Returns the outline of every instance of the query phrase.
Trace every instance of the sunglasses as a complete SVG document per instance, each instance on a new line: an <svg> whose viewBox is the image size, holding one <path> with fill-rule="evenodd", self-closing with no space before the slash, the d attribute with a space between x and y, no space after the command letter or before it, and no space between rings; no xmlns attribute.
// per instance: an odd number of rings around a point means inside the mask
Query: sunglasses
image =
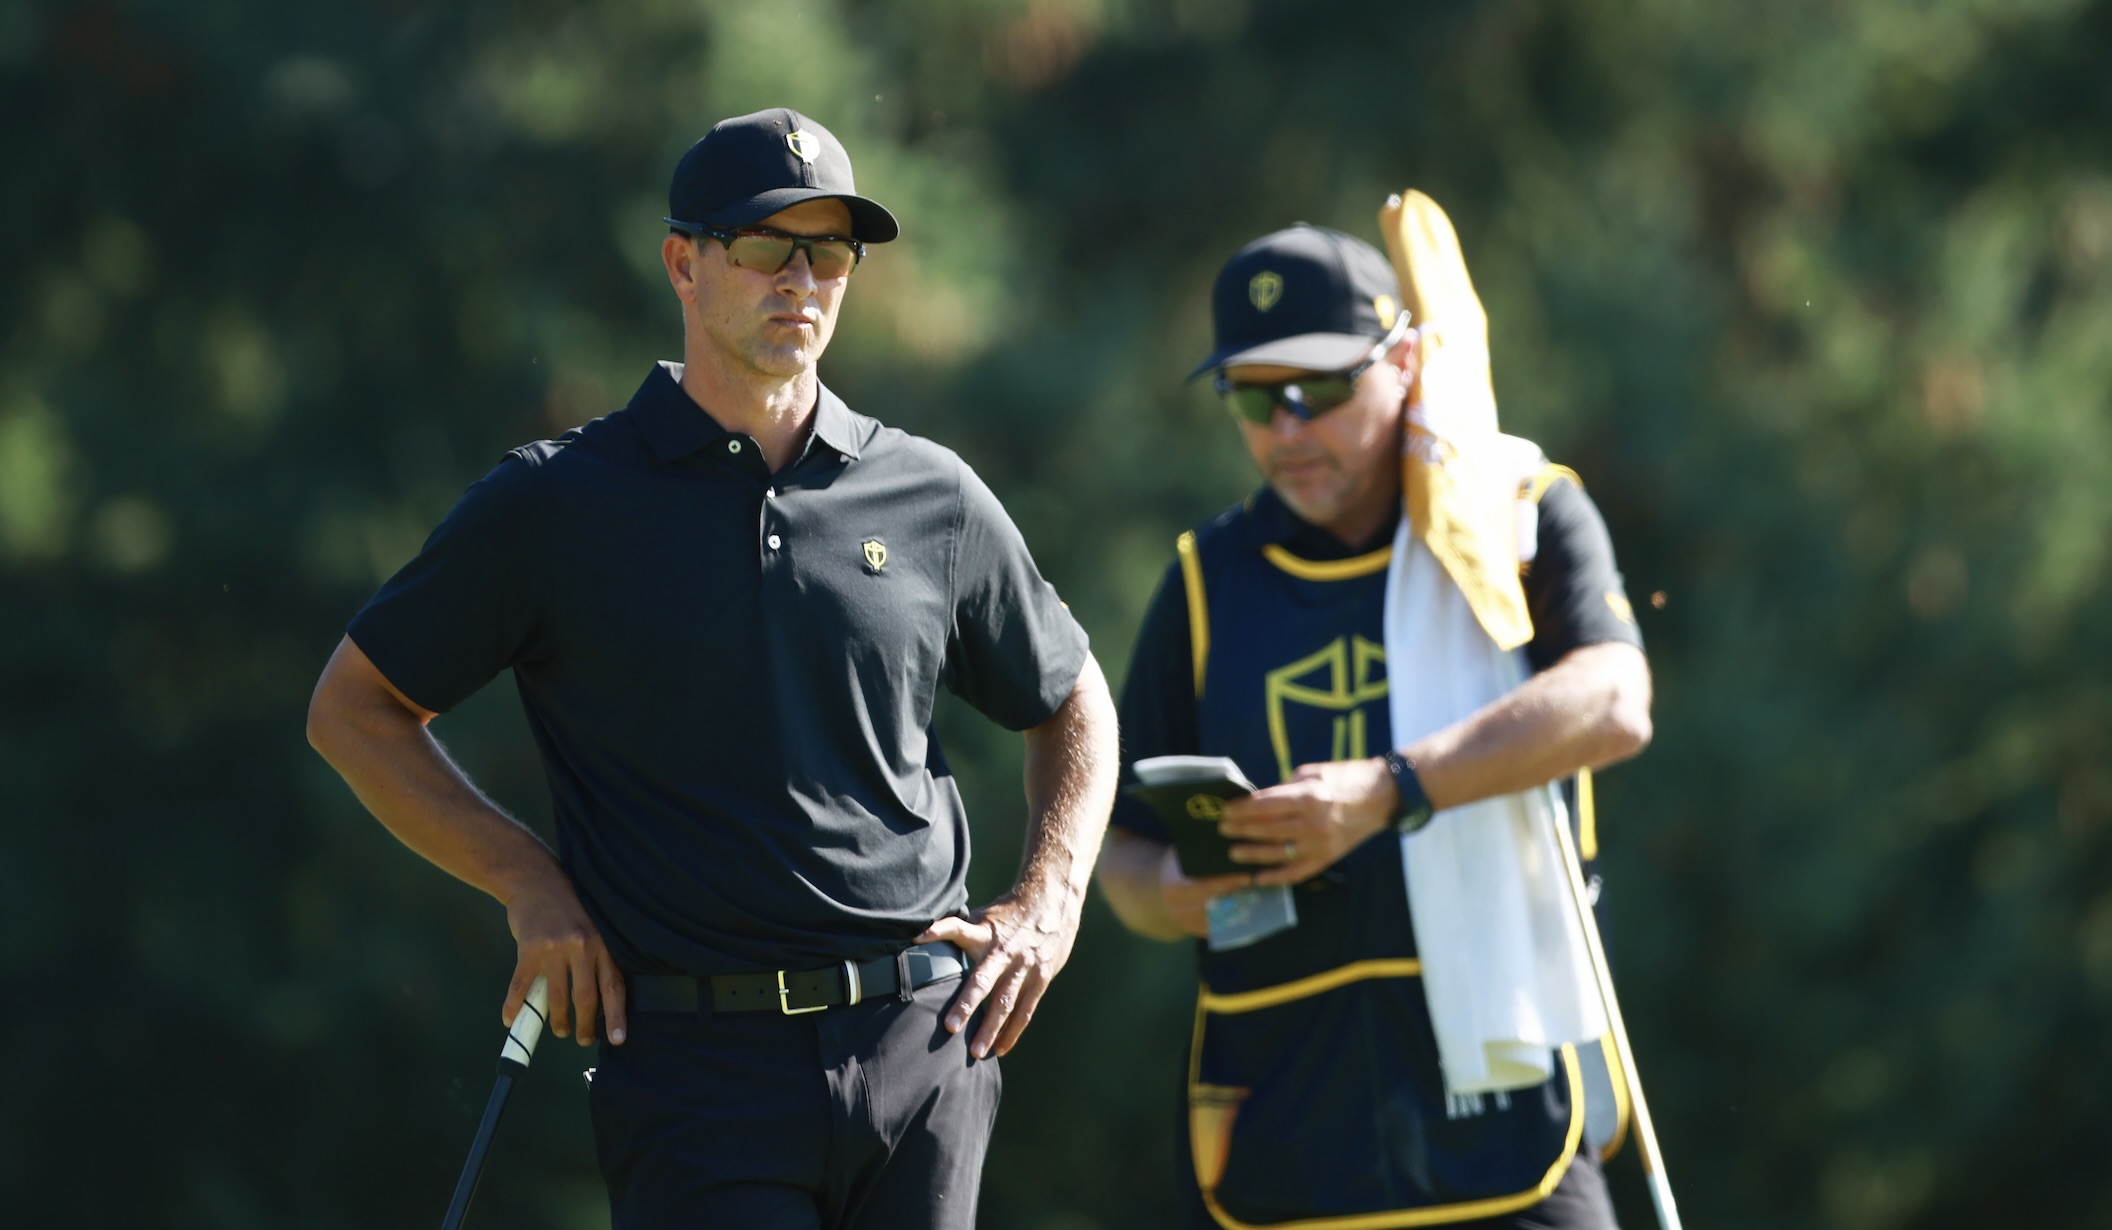
<svg viewBox="0 0 2112 1230"><path fill-rule="evenodd" d="M1356 381L1375 365L1405 332L1406 313L1361 363L1343 371L1306 376L1286 381L1252 383L1232 382L1221 369L1215 376L1215 389L1231 414L1243 421L1263 428L1269 424L1278 405L1301 422L1309 422L1345 404L1354 396Z"/></svg>
<svg viewBox="0 0 2112 1230"><path fill-rule="evenodd" d="M853 238L837 236L802 236L765 227L726 229L697 225L681 225L676 228L692 235L716 239L725 245L731 262L737 266L772 275L785 268L796 253L805 253L812 275L819 281L847 277L865 255L865 244Z"/></svg>

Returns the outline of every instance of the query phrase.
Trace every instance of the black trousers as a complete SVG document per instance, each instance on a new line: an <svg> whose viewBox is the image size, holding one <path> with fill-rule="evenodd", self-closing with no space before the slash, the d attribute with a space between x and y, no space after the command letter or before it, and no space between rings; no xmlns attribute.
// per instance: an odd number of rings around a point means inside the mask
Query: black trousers
<svg viewBox="0 0 2112 1230"><path fill-rule="evenodd" d="M717 1015L633 1013L625 1046L601 1046L589 1096L599 1161L610 1194L613 1230L823 1230L973 1230L983 1163L1003 1084L997 1059L971 1060L967 1047L981 1013L958 1035L947 1034L940 1021L962 984L956 978L923 987L908 1002L892 997L796 1016L760 1012Z"/></svg>

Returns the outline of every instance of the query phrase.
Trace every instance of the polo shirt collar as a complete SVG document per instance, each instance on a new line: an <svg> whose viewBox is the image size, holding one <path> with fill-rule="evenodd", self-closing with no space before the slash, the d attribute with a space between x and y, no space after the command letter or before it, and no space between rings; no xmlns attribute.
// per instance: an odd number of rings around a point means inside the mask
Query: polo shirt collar
<svg viewBox="0 0 2112 1230"><path fill-rule="evenodd" d="M861 457L860 442L855 417L846 404L825 385L817 382L818 394L812 437L852 461Z"/></svg>
<svg viewBox="0 0 2112 1230"><path fill-rule="evenodd" d="M732 435L693 400L680 384L683 365L677 361L659 361L632 397L628 407L653 454L663 462L687 456ZM811 436L844 456L855 460L861 455L853 412L831 390L817 382L818 395Z"/></svg>

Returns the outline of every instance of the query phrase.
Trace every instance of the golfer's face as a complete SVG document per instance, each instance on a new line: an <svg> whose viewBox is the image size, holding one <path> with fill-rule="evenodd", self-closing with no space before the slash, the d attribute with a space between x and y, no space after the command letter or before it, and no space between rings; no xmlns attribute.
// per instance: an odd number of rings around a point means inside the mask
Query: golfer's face
<svg viewBox="0 0 2112 1230"><path fill-rule="evenodd" d="M1241 436L1257 469L1290 509L1306 522L1349 537L1399 494L1401 416L1404 391L1402 370L1392 362L1381 361L1362 374L1349 401L1306 422L1279 405L1266 426L1238 420ZM1240 365L1227 368L1227 377L1235 383L1267 384L1323 374L1279 365Z"/></svg>
<svg viewBox="0 0 2112 1230"><path fill-rule="evenodd" d="M796 251L782 269L770 272L742 267L732 261L724 243L699 238L693 267L697 283L696 305L701 326L719 351L760 373L781 378L814 368L831 337L849 275L817 280L804 253ZM762 219L756 226L803 236L849 236L853 227L847 206L840 199L803 202Z"/></svg>

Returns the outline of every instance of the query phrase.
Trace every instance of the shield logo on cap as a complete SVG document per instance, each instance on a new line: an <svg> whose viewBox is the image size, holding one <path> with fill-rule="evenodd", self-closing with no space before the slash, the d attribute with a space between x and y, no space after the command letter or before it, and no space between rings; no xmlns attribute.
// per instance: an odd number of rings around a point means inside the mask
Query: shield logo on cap
<svg viewBox="0 0 2112 1230"><path fill-rule="evenodd" d="M1372 301L1381 328L1391 329L1398 316L1399 308L1394 299L1387 295L1379 295Z"/></svg>
<svg viewBox="0 0 2112 1230"><path fill-rule="evenodd" d="M872 571L877 573L884 568L888 558L887 546L879 539L868 539L863 542L862 546L865 562Z"/></svg>
<svg viewBox="0 0 2112 1230"><path fill-rule="evenodd" d="M818 140L810 133L804 130L796 130L786 135L785 139L792 152L803 161L811 164L819 151Z"/></svg>
<svg viewBox="0 0 2112 1230"><path fill-rule="evenodd" d="M1283 280L1279 274L1266 270L1256 274L1249 282L1248 293L1250 300L1258 311L1266 313L1279 301L1283 290Z"/></svg>

